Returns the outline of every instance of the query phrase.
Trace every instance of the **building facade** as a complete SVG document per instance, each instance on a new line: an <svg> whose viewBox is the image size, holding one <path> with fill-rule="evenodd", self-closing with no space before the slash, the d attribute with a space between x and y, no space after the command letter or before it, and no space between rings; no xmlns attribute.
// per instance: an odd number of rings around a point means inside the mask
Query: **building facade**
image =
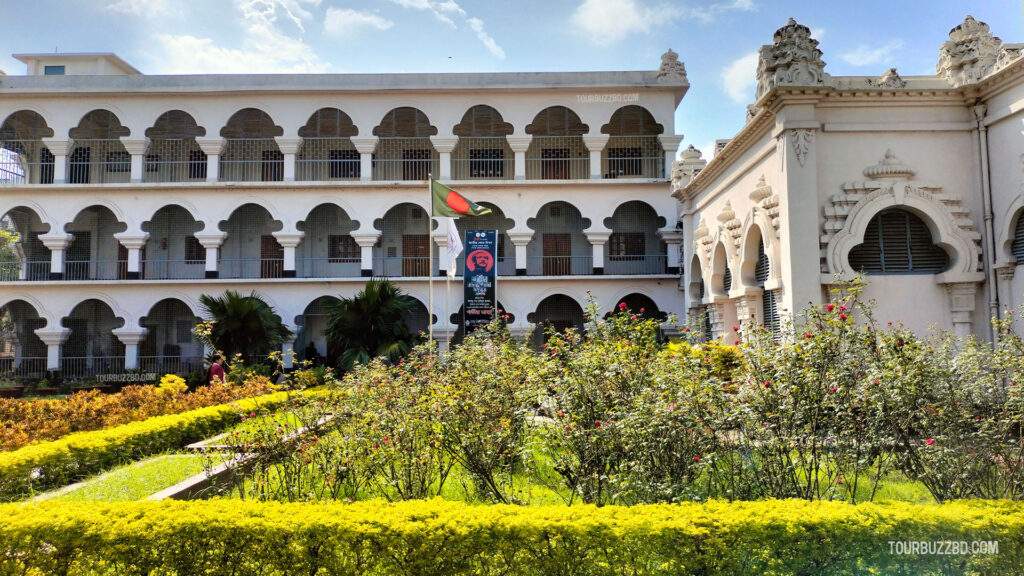
<svg viewBox="0 0 1024 576"><path fill-rule="evenodd" d="M689 87L682 62L669 50L656 72L340 75L145 76L112 54L16 55L28 66L28 76L0 76L0 221L15 237L0 271L0 297L9 347L0 367L7 375L32 377L59 370L68 379L133 369L181 372L197 367L203 351L190 332L200 315L200 295L258 291L298 336L284 348L303 350L311 343L324 355L322 299L355 295L370 276L388 277L422 304L406 321L415 330L428 330L428 275L444 276L447 233L429 217L428 173L494 211L491 215L457 222L460 229L497 229L500 233L498 299L515 332L526 335L534 323L581 326L589 294L604 311L623 301L652 315L684 313L679 292L679 205L671 196L669 173L682 137L676 134L674 112ZM459 336L461 289L452 289L446 309L445 281L434 282L434 331L443 343Z"/></svg>
<svg viewBox="0 0 1024 576"><path fill-rule="evenodd" d="M940 47L934 76L901 76L894 68L872 77L831 77L809 29L790 20L760 52L755 103L750 106L746 125L730 140L720 142L714 158L708 163L691 146L673 168L673 194L682 204L685 304L691 316L707 315L706 331L720 339L735 325L747 323L775 324L813 304L828 302L834 283L861 275L868 283L864 296L875 301L874 319L881 323L901 321L918 333L934 328L991 338L989 318L1021 304L1024 293L1024 278L1015 272L1024 259L1024 58L1020 44L1005 44L992 35L987 25L968 16Z"/></svg>

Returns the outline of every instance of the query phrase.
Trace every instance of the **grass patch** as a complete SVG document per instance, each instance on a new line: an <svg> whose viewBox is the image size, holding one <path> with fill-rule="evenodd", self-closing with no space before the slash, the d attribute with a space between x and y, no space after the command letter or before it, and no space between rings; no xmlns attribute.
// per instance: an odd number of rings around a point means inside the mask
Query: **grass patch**
<svg viewBox="0 0 1024 576"><path fill-rule="evenodd" d="M190 454L170 454L134 463L115 469L86 481L83 486L72 491L41 498L48 500L110 502L142 500L148 496L203 471L203 456Z"/></svg>

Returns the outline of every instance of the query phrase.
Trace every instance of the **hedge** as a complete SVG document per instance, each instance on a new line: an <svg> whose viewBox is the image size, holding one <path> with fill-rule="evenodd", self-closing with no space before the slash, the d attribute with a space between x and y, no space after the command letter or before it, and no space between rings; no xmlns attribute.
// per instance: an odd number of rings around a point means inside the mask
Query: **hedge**
<svg viewBox="0 0 1024 576"><path fill-rule="evenodd" d="M58 440L29 445L13 451L0 453L0 500L12 500L40 491L64 485L123 462L184 446L222 431L239 420L238 412L252 410L261 407L272 409L282 404L289 396L284 391L272 394L204 408L178 414L159 416L102 430L70 434Z"/></svg>
<svg viewBox="0 0 1024 576"><path fill-rule="evenodd" d="M383 502L292 504L217 500L186 502L140 502L113 504L28 503L0 505L0 574L137 575L147 574L274 575L298 574L393 575L603 575L750 574L801 575L824 574L1019 575L1024 564L1024 505L1007 501L960 501L937 506L890 503L851 505L842 503L787 500L727 503L720 502L614 507L530 507L472 505L436 500L388 504ZM998 541L997 555L892 555L889 541L917 541Z"/></svg>

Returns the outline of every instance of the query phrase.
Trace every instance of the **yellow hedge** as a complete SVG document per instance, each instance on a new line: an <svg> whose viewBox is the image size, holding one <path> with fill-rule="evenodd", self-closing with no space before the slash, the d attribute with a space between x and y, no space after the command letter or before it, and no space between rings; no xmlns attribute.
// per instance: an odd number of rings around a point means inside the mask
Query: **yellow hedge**
<svg viewBox="0 0 1024 576"><path fill-rule="evenodd" d="M42 503L0 505L0 574L136 575L149 574L277 575L300 574L388 575L635 575L720 574L727 575L794 574L1019 575L1024 565L1024 504L1004 501L969 501L927 506L893 503L853 505L826 502L774 501L610 507L549 507L475 506L438 500L388 504L384 502L293 504L218 501L99 504ZM920 541L998 541L997 555L891 555L889 541Z"/></svg>
<svg viewBox="0 0 1024 576"><path fill-rule="evenodd" d="M34 444L9 452L0 453L0 500L16 499L30 493L64 485L114 465L148 455L178 448L220 432L238 420L238 412L254 410L262 406L271 409L283 403L288 393L280 392L263 396L171 415L159 416L102 430L71 434L54 441Z"/></svg>

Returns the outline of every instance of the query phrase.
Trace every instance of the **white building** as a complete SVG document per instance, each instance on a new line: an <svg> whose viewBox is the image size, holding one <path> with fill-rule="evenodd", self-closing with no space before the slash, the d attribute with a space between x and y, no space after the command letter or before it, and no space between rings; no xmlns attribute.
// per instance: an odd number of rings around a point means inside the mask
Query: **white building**
<svg viewBox="0 0 1024 576"><path fill-rule="evenodd" d="M0 302L12 318L13 353L0 366L17 375L39 375L54 369L71 378L134 368L177 371L195 366L202 351L191 335L202 294L257 290L298 334L287 346L302 350L311 342L325 355L319 299L356 294L370 275L388 277L425 305L407 321L416 329L427 330L428 245L437 255L447 242L444 228L428 236L429 197L425 180L429 172L475 201L493 207L493 215L459 223L461 228L499 229L502 238L498 298L517 332L526 333L533 321L580 326L588 291L604 310L624 300L649 314L684 313L678 280L681 233L677 228L679 205L672 197L667 173L681 140L672 117L688 87L684 67L670 50L656 72L337 75L241 75L145 76L112 54L16 55L28 68L27 76L0 76L0 216L20 235L16 256L0 273ZM457 336L462 289L453 289L448 317L444 314L445 282L435 282L435 333L443 342ZM442 275L447 264L435 257L435 274Z"/></svg>
<svg viewBox="0 0 1024 576"><path fill-rule="evenodd" d="M1022 305L1024 275L1014 273L1024 256L1024 45L1003 44L985 25L968 16L939 49L935 76L901 76L894 68L872 77L831 77L809 29L790 20L760 52L757 91L745 126L706 163L692 146L674 167L673 195L683 204L685 300L691 314L707 312L710 333L722 339L737 323L766 322L827 301L831 284L862 272L869 285L865 296L876 301L874 318L882 323L900 320L916 331L938 328L990 338L989 319L999 311Z"/></svg>

